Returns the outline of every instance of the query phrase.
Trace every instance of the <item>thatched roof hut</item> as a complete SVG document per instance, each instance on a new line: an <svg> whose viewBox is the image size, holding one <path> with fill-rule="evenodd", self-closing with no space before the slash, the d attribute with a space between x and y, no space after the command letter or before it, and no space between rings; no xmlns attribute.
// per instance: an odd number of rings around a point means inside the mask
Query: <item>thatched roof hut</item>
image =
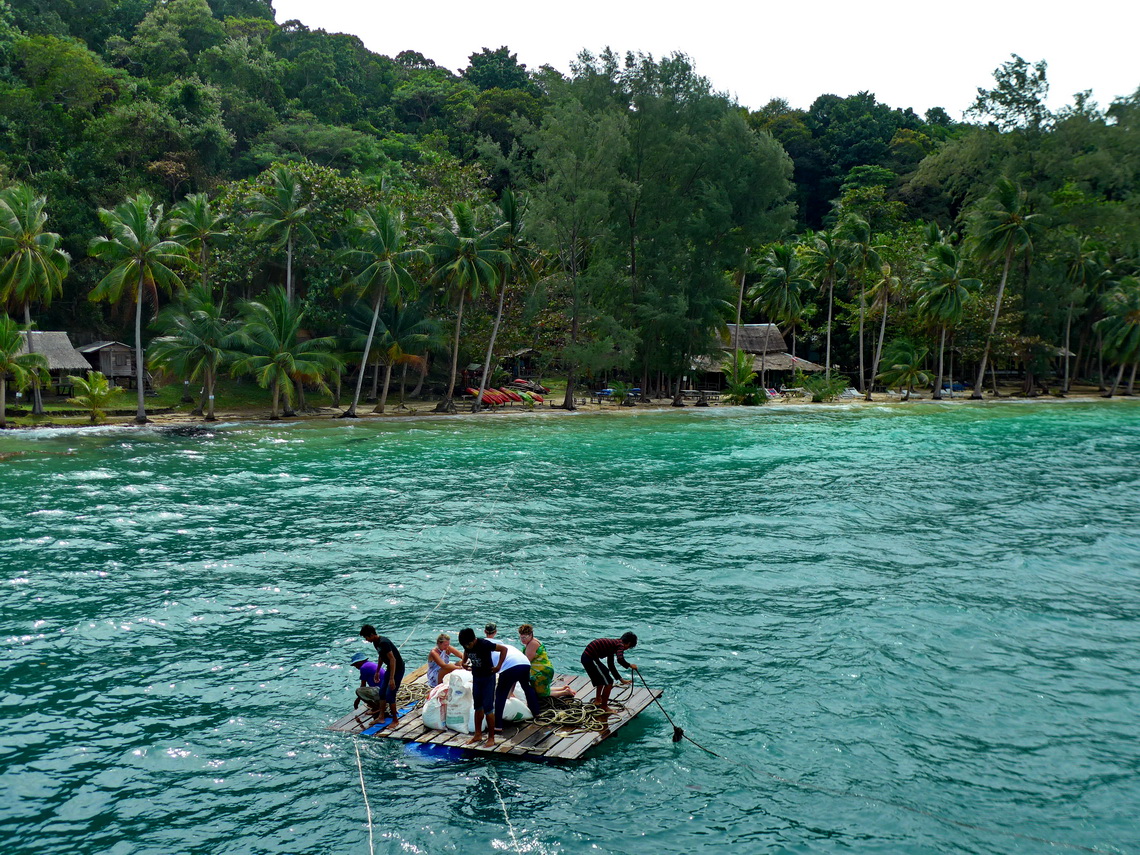
<svg viewBox="0 0 1140 855"><path fill-rule="evenodd" d="M90 370L91 366L81 353L76 350L65 332L32 331L19 333L24 340L20 353L28 353L28 335L32 337L31 342L33 351L47 357L49 371L54 374L81 373Z"/></svg>
<svg viewBox="0 0 1140 855"><path fill-rule="evenodd" d="M726 353L730 354L735 350L738 334L741 351L752 356L754 372L792 372L796 370L811 373L825 370L823 366L799 357L794 357L786 351L786 342L775 324L728 324L725 348ZM698 357L693 363L694 371L715 374L723 373L720 355Z"/></svg>
<svg viewBox="0 0 1140 855"><path fill-rule="evenodd" d="M824 367L811 361L782 352L771 352L764 354L752 354L752 369L759 374L763 370L769 372L792 372L797 370L807 373L823 371ZM712 373L723 373L723 369L719 358L711 356L703 356L694 360L694 369L699 372Z"/></svg>
<svg viewBox="0 0 1140 855"><path fill-rule="evenodd" d="M775 324L742 324L738 326L734 324L727 324L727 333L726 350L736 350L738 337L740 349L748 353L758 354L763 353L784 352L787 348L784 338Z"/></svg>

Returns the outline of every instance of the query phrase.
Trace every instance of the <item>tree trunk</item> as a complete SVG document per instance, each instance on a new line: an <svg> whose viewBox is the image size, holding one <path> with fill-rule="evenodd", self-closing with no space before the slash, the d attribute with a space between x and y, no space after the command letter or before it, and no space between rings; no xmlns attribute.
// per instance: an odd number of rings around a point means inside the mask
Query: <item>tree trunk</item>
<svg viewBox="0 0 1140 855"><path fill-rule="evenodd" d="M1012 246L1006 253L994 311L980 364L974 391L970 398L981 400L982 396L982 387L985 375L985 370L989 355L993 338L999 318L1008 275L1013 255ZM996 393L996 380L995 382L995 395Z"/></svg>
<svg viewBox="0 0 1140 855"><path fill-rule="evenodd" d="M422 388L428 372L428 354L425 353L421 366L417 384L411 395L412 398L418 398L422 393Z"/></svg>
<svg viewBox="0 0 1140 855"><path fill-rule="evenodd" d="M579 295L577 289L576 275L572 272L572 289L573 293L572 310L572 320L570 334L570 342L576 345L579 327ZM567 383L562 408L571 411L576 409L573 398L575 382L576 364L570 363L567 368Z"/></svg>
<svg viewBox="0 0 1140 855"><path fill-rule="evenodd" d="M384 414L385 410L387 396L389 391L392 368L390 360L385 366L383 389L376 407L372 411L377 414Z"/></svg>
<svg viewBox="0 0 1140 855"><path fill-rule="evenodd" d="M216 421L215 410L216 370L209 370L206 375L207 379L207 405L205 421Z"/></svg>
<svg viewBox="0 0 1140 855"><path fill-rule="evenodd" d="M478 394L473 406L473 412L478 412L481 406L483 393L487 387L488 378L490 373L494 346L499 328L503 310L506 290L505 281L500 285L500 296L496 315L491 336L489 341Z"/></svg>
<svg viewBox="0 0 1140 855"><path fill-rule="evenodd" d="M943 371L946 334L946 324L943 324L941 331L937 372L933 396L933 400L942 400ZM953 381L951 379L951 387Z"/></svg>
<svg viewBox="0 0 1140 855"><path fill-rule="evenodd" d="M348 410L343 413L341 417L350 418L357 417L357 411L368 355L370 353L373 339L383 298L383 290L380 290L375 301L373 315L364 348L352 403Z"/></svg>
<svg viewBox="0 0 1140 855"><path fill-rule="evenodd" d="M291 306L293 302L292 255L293 257L293 244L292 233L290 232L287 242L287 301Z"/></svg>
<svg viewBox="0 0 1140 855"><path fill-rule="evenodd" d="M454 412L453 400L457 371L460 337L463 314L465 293L461 292L457 316L449 381L445 396L437 405L435 409L436 412Z"/></svg>
<svg viewBox="0 0 1140 855"><path fill-rule="evenodd" d="M683 374L678 374L675 388L673 392L671 406L676 407L683 407L685 406L682 393L682 386L684 377Z"/></svg>
<svg viewBox="0 0 1140 855"><path fill-rule="evenodd" d="M372 364L372 374L371 389L368 402L376 402L378 399L380 370L380 359L378 355Z"/></svg>
<svg viewBox="0 0 1140 855"><path fill-rule="evenodd" d="M1115 379L1110 390L1102 397L1110 398L1114 396L1122 379L1125 368L1125 363L1121 362Z"/></svg>
<svg viewBox="0 0 1140 855"><path fill-rule="evenodd" d="M400 408L404 407L406 387L406 382L408 367L407 363L405 362L402 367L400 384L399 403Z"/></svg>
<svg viewBox="0 0 1140 855"><path fill-rule="evenodd" d="M144 353L141 339L143 283L140 277L137 287L135 330L136 345L135 343L137 394L137 412L134 420L136 424L144 424L148 421L145 409L145 402Z"/></svg>
<svg viewBox="0 0 1140 855"><path fill-rule="evenodd" d="M1000 397L996 375L996 370L991 363L990 370L992 389L994 397Z"/></svg>
<svg viewBox="0 0 1140 855"><path fill-rule="evenodd" d="M868 401L870 398L870 393L865 380L864 349L865 307L865 286L861 280L860 287L860 304L859 327L859 392L866 392Z"/></svg>
<svg viewBox="0 0 1140 855"><path fill-rule="evenodd" d="M889 293L884 293L884 307L873 365L873 369L866 389L865 398L866 401L872 401L872 392L875 380L877 375L883 349L889 302Z"/></svg>
<svg viewBox="0 0 1140 855"><path fill-rule="evenodd" d="M748 251L746 248L745 253L745 265L742 266L740 277L740 285L738 295L738 301L736 313L736 322L734 340L734 349L733 366L737 365L740 348L739 340L740 338L740 327L742 316L742 306L745 286L747 257Z"/></svg>
<svg viewBox="0 0 1140 855"><path fill-rule="evenodd" d="M1061 392L1062 397L1069 392L1070 386L1070 364L1071 322L1074 305L1071 299L1067 313L1065 331L1064 375L1064 380Z"/></svg>
<svg viewBox="0 0 1140 855"><path fill-rule="evenodd" d="M0 429L7 428L6 413L6 374L0 371Z"/></svg>
<svg viewBox="0 0 1140 855"><path fill-rule="evenodd" d="M44 410L41 390L37 373L33 375L31 384L32 412L34 416L43 415ZM31 326L30 309L30 302L25 302L23 307L26 331L27 352L31 354L35 352Z"/></svg>
<svg viewBox="0 0 1140 855"><path fill-rule="evenodd" d="M1140 362L1134 362L1128 383L1126 395L1132 396L1134 391L1134 385L1138 367L1140 367Z"/></svg>
<svg viewBox="0 0 1140 855"><path fill-rule="evenodd" d="M948 372L949 386L949 398L953 401L954 393L953 387L954 383L953 359L954 357L953 338L951 341L951 347Z"/></svg>
<svg viewBox="0 0 1140 855"><path fill-rule="evenodd" d="M272 405L270 417L271 420L276 420L280 419L280 415L278 411L280 391L280 379L276 378L273 385Z"/></svg>
<svg viewBox="0 0 1140 855"><path fill-rule="evenodd" d="M200 261L201 283L204 293L209 294L208 286L207 245L205 239L200 239Z"/></svg>
<svg viewBox="0 0 1140 855"><path fill-rule="evenodd" d="M831 372L831 361L830 357L831 349L832 318L833 314L833 282L829 280L828 285L828 310L826 340L825 371L825 378L830 382Z"/></svg>
<svg viewBox="0 0 1140 855"><path fill-rule="evenodd" d="M1098 391L1102 392L1106 391L1104 379L1104 360L1103 337L1099 329L1097 332L1097 349Z"/></svg>

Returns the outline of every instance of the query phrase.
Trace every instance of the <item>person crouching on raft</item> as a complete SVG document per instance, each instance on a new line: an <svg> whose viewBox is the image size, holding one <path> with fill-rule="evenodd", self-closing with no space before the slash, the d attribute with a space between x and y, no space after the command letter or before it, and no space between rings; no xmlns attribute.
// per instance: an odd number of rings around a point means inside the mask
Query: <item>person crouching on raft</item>
<svg viewBox="0 0 1140 855"><path fill-rule="evenodd" d="M360 631L360 636L366 641L373 644L378 654L378 664L386 665L387 675L387 689L381 693L381 703L386 701L390 709L391 722L385 727L394 727L398 721L398 710L396 704L396 695L405 673L405 664L398 649L391 640L378 634L374 626L365 624Z"/></svg>
<svg viewBox="0 0 1140 855"><path fill-rule="evenodd" d="M615 657L622 667L638 670L638 666L627 662L624 657L625 651L635 648L637 644L637 636L631 632L626 632L619 638L598 638L589 643L582 654L581 663L595 688L595 696L592 703L605 711L609 709L608 702L615 680L625 685L631 682L621 678L615 666ZM605 657L609 662L602 662Z"/></svg>
<svg viewBox="0 0 1140 855"><path fill-rule="evenodd" d="M506 657L507 651L506 647L485 638L477 639L473 628L464 628L457 636L464 653L460 666L465 666L469 661L472 680L472 696L474 711L474 736L467 744L476 744L482 740L482 725L485 714L487 721L488 737L484 747L491 748L495 746L495 687L496 677ZM493 664L493 653L499 653L499 664Z"/></svg>
<svg viewBox="0 0 1140 855"><path fill-rule="evenodd" d="M383 714L384 708L382 687L386 677L386 670L381 666L369 660L365 654L361 653L352 656L350 664L360 670L361 685L356 690L356 697L353 707L357 709L361 701L365 702L369 712L378 717Z"/></svg>

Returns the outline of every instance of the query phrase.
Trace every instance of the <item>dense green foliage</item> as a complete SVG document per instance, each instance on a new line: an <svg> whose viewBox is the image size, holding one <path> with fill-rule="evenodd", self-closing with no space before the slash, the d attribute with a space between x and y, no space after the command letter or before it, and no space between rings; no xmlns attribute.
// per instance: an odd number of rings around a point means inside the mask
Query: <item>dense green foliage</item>
<svg viewBox="0 0 1140 855"><path fill-rule="evenodd" d="M289 406L310 376L339 388L342 377L284 367L289 337L324 339L354 376L353 414L369 365L399 366L431 370L433 388L450 400L461 365L494 363L492 354L533 346L567 375L567 407L578 384L617 371L644 390L676 396L696 356L720 354L725 322L733 320L742 275L748 296L743 320L777 322L803 356L841 369L867 391L904 351L921 357L914 379L969 370L978 384L988 365L1024 368L1026 392L1050 378L1096 377L1136 361L1128 319L1140 266L1140 91L1100 109L1085 92L1057 114L1046 109L1047 66L1014 56L978 94L967 124L936 108L923 115L879 103L873 94L822 95L805 111L777 99L751 113L713 89L683 55L582 54L569 73L526 69L506 47L480 49L458 75L411 49L390 57L373 54L356 37L277 22L267 0L0 0L0 183L8 213L0 212L0 295L9 313L91 337L137 339L207 336L201 325L232 323L240 299L261 306L258 373ZM169 340L149 364L201 379L206 390L229 361L174 356ZM386 338L384 316L414 306L433 340ZM203 289L177 309L184 322L149 323L163 305L184 295L183 282ZM453 329L447 360L438 349L438 324ZM253 371L249 353L231 358Z"/></svg>

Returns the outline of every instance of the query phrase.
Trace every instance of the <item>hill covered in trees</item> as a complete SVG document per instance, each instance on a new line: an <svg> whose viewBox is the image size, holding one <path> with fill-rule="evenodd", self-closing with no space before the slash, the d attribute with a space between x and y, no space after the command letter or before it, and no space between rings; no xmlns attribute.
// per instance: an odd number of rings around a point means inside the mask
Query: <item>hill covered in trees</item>
<svg viewBox="0 0 1140 855"><path fill-rule="evenodd" d="M154 314L191 284L228 319L238 316L240 299L268 306L271 286L284 285L305 337L328 339L340 358L296 387L364 362L390 365L400 352L397 313L406 310L455 330L449 344L409 344L421 357L435 354L433 380L443 386L456 365L482 361L493 337L497 351L535 345L575 380L618 369L647 387L682 377L696 356L719 351L724 322L769 320L799 339L801 354L834 362L858 384L931 380L948 357L973 372L991 359L1026 369L1026 383L1072 372L1103 379L1105 361L1123 371L1140 359L1136 277L1140 263L1140 91L1102 108L1083 95L1055 115L1045 108L1046 66L1014 57L999 68L964 123L935 108L923 115L879 103L873 94L822 95L805 111L776 100L751 113L714 89L683 56L583 54L568 73L524 67L506 47L476 51L458 75L411 49L391 58L371 53L357 37L275 22L271 4L262 0L0 0L0 185L7 188L0 232L58 234L59 277L17 266L16 237L0 247L6 266L0 292L12 316L94 337L129 337L138 303L143 337L178 334L175 320L149 327ZM157 232L187 249L171 261L170 289L124 281L119 293L106 284L115 261L98 247L145 198ZM406 277L370 272L362 252L382 259L390 216L395 216Z"/></svg>

